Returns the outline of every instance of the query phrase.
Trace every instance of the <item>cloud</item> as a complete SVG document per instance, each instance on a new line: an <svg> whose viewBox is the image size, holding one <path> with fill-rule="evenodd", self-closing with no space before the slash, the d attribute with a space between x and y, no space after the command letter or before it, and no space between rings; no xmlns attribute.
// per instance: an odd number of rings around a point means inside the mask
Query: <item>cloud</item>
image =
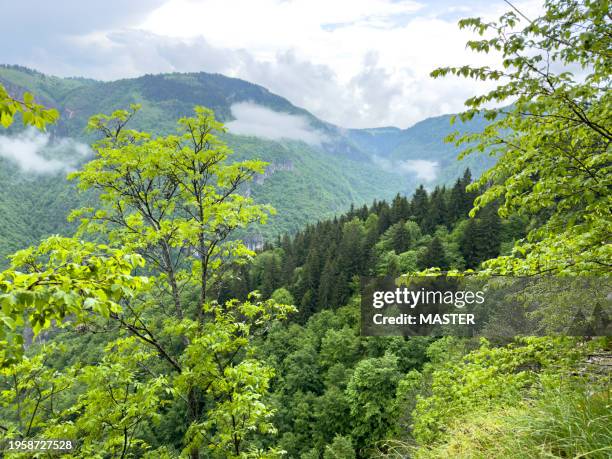
<svg viewBox="0 0 612 459"><path fill-rule="evenodd" d="M501 1L463 0L460 7L450 0L413 1L405 0L258 0L136 0L125 7L119 0L81 2L58 0L33 9L24 2L14 2L2 11L7 27L0 29L0 49L4 62L21 64L61 76L84 76L107 80L139 76L146 73L206 71L241 78L262 85L325 120L344 127L372 127L392 125L405 128L427 117L463 110L463 100L493 87L486 82L449 78L433 80L428 75L435 67L451 65L497 66L500 56L474 53L465 47L466 40L474 38L469 31L457 29L457 19L467 16L497 17L509 7ZM540 0L518 0L514 4L532 18L542 9ZM22 17L28 18L27 27L23 27Z"/></svg>
<svg viewBox="0 0 612 459"><path fill-rule="evenodd" d="M243 102L231 105L231 113L235 119L226 124L229 131L234 134L259 137L276 140L287 139L302 141L309 144L320 145L324 138L323 134L310 126L309 122L305 117L286 113L277 112L265 107L252 103L248 103Z"/></svg>
<svg viewBox="0 0 612 459"><path fill-rule="evenodd" d="M429 182L433 181L436 178L439 165L437 161L422 160L408 160L400 161L398 165L399 170L409 173L415 174L417 179L423 180Z"/></svg>
<svg viewBox="0 0 612 459"><path fill-rule="evenodd" d="M417 179L427 182L431 182L435 180L438 174L439 164L437 161L433 161L421 159L396 161L383 158L379 156L373 156L372 161L385 171L398 173L404 175L409 175L413 176Z"/></svg>
<svg viewBox="0 0 612 459"><path fill-rule="evenodd" d="M72 170L82 158L91 153L88 146L69 138L57 139L52 140L49 134L43 134L31 128L15 136L8 136L0 135L0 156L16 163L23 171L38 174L53 173Z"/></svg>

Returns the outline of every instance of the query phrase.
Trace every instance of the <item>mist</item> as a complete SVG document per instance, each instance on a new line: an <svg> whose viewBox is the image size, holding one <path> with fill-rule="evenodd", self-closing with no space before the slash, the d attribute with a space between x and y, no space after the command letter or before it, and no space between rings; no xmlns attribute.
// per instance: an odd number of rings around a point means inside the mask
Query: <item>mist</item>
<svg viewBox="0 0 612 459"><path fill-rule="evenodd" d="M54 139L47 133L41 133L32 127L14 136L0 135L0 157L5 158L19 166L24 172L38 174L49 174L73 170L81 159L90 154L91 150L87 145L69 138Z"/></svg>
<svg viewBox="0 0 612 459"><path fill-rule="evenodd" d="M380 156L373 156L372 161L384 170L388 172L393 172L405 175L411 175L425 182L431 182L436 179L438 172L439 165L437 161L432 161L420 159L395 161L379 157Z"/></svg>
<svg viewBox="0 0 612 459"><path fill-rule="evenodd" d="M230 133L241 135L252 136L275 140L286 139L302 141L312 145L320 145L324 138L323 134L310 126L309 122L305 117L291 114L277 112L265 107L252 103L248 103L243 102L231 105L231 113L235 119L227 123L226 125Z"/></svg>

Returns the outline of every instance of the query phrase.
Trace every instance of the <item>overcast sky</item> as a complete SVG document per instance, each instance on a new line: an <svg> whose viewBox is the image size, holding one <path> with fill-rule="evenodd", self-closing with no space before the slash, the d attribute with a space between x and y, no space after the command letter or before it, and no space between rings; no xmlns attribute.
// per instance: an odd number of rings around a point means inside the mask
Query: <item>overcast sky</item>
<svg viewBox="0 0 612 459"><path fill-rule="evenodd" d="M427 117L461 110L465 99L487 88L482 83L458 79L432 80L427 74L437 66L466 64L494 65L498 57L477 55L465 49L465 41L471 37L470 32L458 30L457 19L474 16L497 17L509 8L502 0L175 0L37 0L0 0L2 23L0 30L0 62L23 65L58 76L83 76L106 80L138 76L146 73L207 71L242 78L262 85L327 121L346 127L409 126ZM538 0L514 1L526 13L535 15L540 7Z"/></svg>

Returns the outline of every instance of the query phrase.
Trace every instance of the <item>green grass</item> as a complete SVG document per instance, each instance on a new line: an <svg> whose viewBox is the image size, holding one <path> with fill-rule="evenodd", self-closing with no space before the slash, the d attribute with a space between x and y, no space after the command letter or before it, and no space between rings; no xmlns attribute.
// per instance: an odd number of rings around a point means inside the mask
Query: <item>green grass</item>
<svg viewBox="0 0 612 459"><path fill-rule="evenodd" d="M525 401L517 407L474 413L454 421L448 428L444 441L431 445L415 445L395 440L381 445L378 457L393 458L436 459L440 458L477 459L503 458L508 459L569 458L603 459L612 457L612 402L610 384L593 385L582 382L548 389L535 401Z"/></svg>

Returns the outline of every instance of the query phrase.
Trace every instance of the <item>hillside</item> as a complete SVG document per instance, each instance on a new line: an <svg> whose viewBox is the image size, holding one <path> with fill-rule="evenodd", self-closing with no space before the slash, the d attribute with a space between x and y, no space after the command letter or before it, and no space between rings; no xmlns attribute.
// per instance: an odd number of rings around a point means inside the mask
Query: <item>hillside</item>
<svg viewBox="0 0 612 459"><path fill-rule="evenodd" d="M467 165L478 175L488 163L476 157L460 164L456 162L457 149L443 142L443 138L452 130L447 117L431 119L404 130L397 129L347 130L325 122L260 86L238 79L207 73L148 75L137 78L106 82L77 78L58 78L17 66L1 66L0 81L12 94L19 96L26 90L35 93L39 101L60 111L60 121L49 129L52 140L70 138L88 144L94 139L84 131L87 119L95 113L109 113L138 102L143 108L134 120L133 127L159 134L173 132L175 120L191 113L195 105L202 105L213 109L220 120L231 123L224 139L236 153L236 159L261 159L271 163L266 174L258 178L248 191L259 203L270 203L279 211L269 224L243 237L259 240L298 230L307 223L343 212L352 204L360 205L376 199L390 198L397 193L410 194L418 182L426 178L428 185L452 182ZM37 240L45 234L68 231L64 222L68 210L83 200L64 179L66 170L38 173L20 171L10 160L0 157L4 181L0 185L0 207L10 225L0 233L0 256ZM258 130L271 128L288 133L289 138L268 138L258 135ZM235 104L244 104L253 114L245 121L236 118ZM72 169L85 159L69 151L60 154L69 157ZM235 132L231 122L247 123L246 131ZM269 124L286 122L286 126L264 126L261 117L270 117ZM8 132L13 136L18 135L21 128L17 122ZM23 203L28 203L28 211L23 212Z"/></svg>

